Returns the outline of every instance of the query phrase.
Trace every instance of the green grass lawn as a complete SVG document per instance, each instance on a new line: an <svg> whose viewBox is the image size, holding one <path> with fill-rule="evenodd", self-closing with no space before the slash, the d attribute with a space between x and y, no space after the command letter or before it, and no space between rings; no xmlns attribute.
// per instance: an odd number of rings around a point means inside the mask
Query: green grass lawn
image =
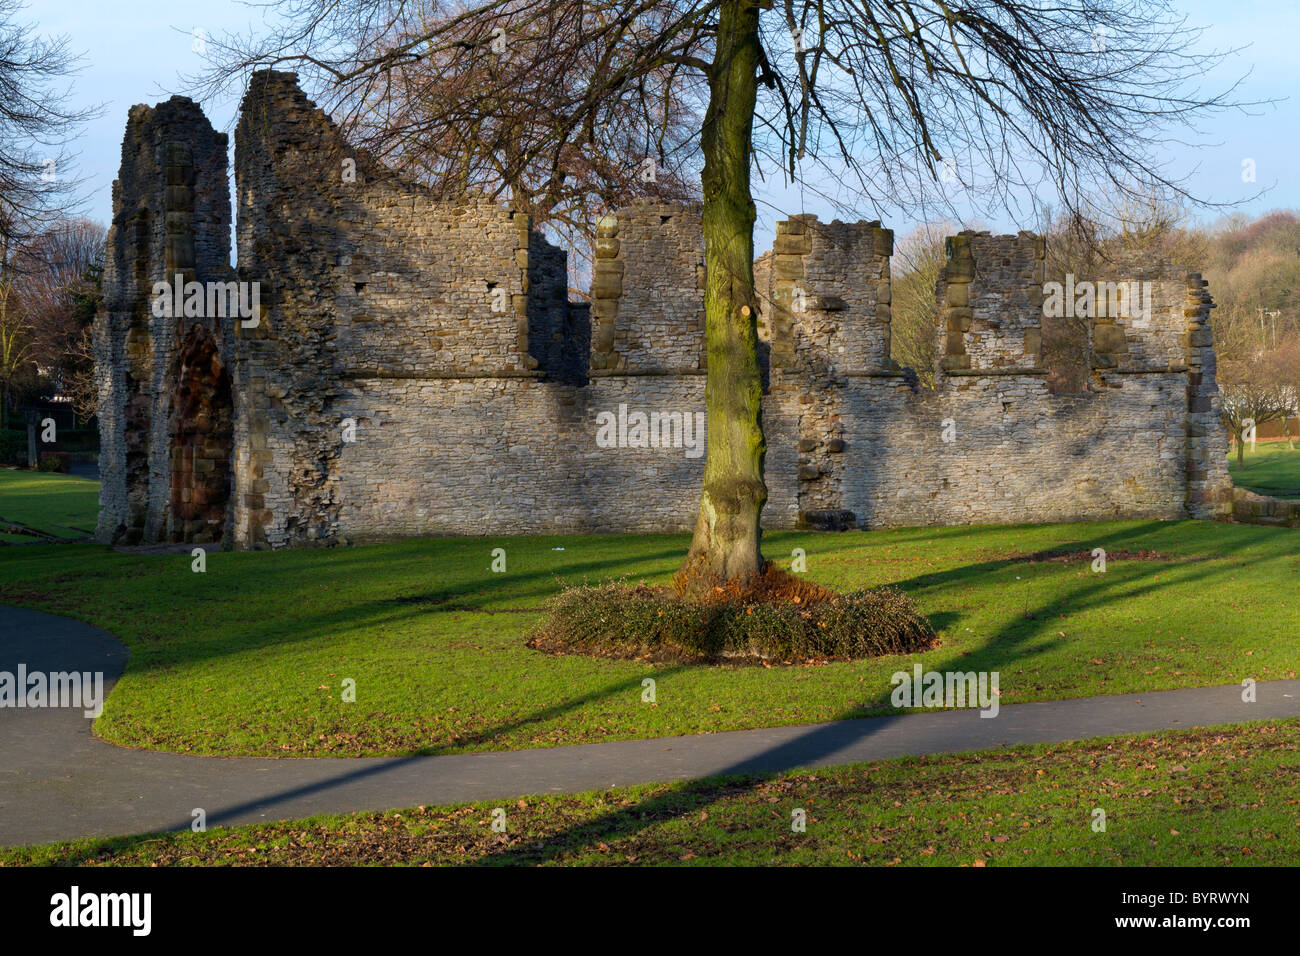
<svg viewBox="0 0 1300 956"><path fill-rule="evenodd" d="M12 543L35 541L32 535L4 532L5 527L17 525L54 537L67 538L87 537L94 534L99 506L99 482L67 475L0 468L0 541Z"/></svg>
<svg viewBox="0 0 1300 956"><path fill-rule="evenodd" d="M1300 659L1300 531L1208 522L1127 522L1040 526L912 529L838 534L776 533L765 536L766 555L787 565L793 548L807 549L808 578L840 590L894 583L911 595L944 638L942 646L925 654L813 666L690 666L545 655L523 646L543 602L563 585L620 576L666 583L687 548L687 535L412 540L364 547L208 554L206 573L192 573L190 555L127 555L89 544L0 548L0 600L82 618L119 634L132 648L127 674L109 699L95 732L122 745L212 754L373 755L483 751L784 725L890 712L891 674L918 662L930 670L999 671L1002 703L1294 677ZM1056 549L1088 552L1100 546L1110 553L1105 573L1093 573L1090 560L1028 560L1033 553ZM506 573L488 570L496 546L507 551ZM656 680L656 702L642 702L642 680ZM356 680L356 703L340 699L344 679Z"/></svg>
<svg viewBox="0 0 1300 956"><path fill-rule="evenodd" d="M1246 446L1243 467L1238 468L1235 448L1228 453L1229 471L1235 485L1257 493L1282 498L1300 498L1300 448L1289 450L1285 441L1279 442L1257 443L1253 452Z"/></svg>
<svg viewBox="0 0 1300 956"><path fill-rule="evenodd" d="M0 865L300 865L304 864L797 865L1294 865L1300 857L1300 720L1291 720L1162 734L835 767L764 777L716 779L448 807L426 807L161 835L91 840L0 850ZM505 834L492 832L493 809L505 811ZM805 813L805 832L792 831L795 809Z"/></svg>

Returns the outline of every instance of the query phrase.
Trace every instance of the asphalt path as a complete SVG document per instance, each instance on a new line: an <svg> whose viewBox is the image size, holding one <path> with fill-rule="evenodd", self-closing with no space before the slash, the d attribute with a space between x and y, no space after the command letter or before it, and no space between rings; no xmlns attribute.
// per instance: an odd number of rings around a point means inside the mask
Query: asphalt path
<svg viewBox="0 0 1300 956"><path fill-rule="evenodd" d="M227 758L126 749L98 740L82 708L0 708L0 846L190 828L193 809L203 809L208 827L299 818L311 815L514 798L719 775L780 771L914 755L957 752L1207 726L1250 720L1300 717L1300 680L1258 682L1255 703L1245 703L1238 685L1003 705L994 719L966 709L709 734L501 752L393 758ZM125 668L128 650L113 634L76 620L0 605L0 670L101 672L107 694Z"/></svg>

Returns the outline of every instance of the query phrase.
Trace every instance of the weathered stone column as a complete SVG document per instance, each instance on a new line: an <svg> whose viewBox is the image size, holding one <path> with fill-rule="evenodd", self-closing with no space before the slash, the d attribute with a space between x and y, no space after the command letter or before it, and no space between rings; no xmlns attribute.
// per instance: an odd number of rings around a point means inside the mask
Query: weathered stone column
<svg viewBox="0 0 1300 956"><path fill-rule="evenodd" d="M615 333L625 265L619 257L621 246L618 236L619 220L615 215L605 215L598 220L594 253L595 257L591 296L592 350L590 366L592 370L610 370L626 366L626 358L615 353Z"/></svg>
<svg viewBox="0 0 1300 956"><path fill-rule="evenodd" d="M941 370L970 369L971 361L966 349L965 334L972 326L972 310L970 304L970 286L973 280L975 266L971 248L971 234L965 233L948 238L945 244L946 262L942 272L945 294L940 306L941 328L945 331L940 363Z"/></svg>
<svg viewBox="0 0 1300 956"><path fill-rule="evenodd" d="M217 133L192 99L176 96L152 108L137 104L129 112L119 176L113 187L113 218L107 241L103 282L104 308L96 318L94 336L101 439L101 512L96 535L105 542L139 543L178 539L195 532L214 542L224 537L221 494L206 495L218 510L216 531L207 516L199 533L177 506L192 506L193 446L188 459L176 439L185 422L177 417L176 391L182 351L198 325L207 335L216 356L216 369L208 360L203 374L218 374L235 360L221 323L229 320L208 314L206 294L201 308L174 308L178 297L184 303L184 283L229 281L230 211L225 135ZM228 463L228 447L201 466L219 479ZM155 285L161 283L173 294L155 311Z"/></svg>
<svg viewBox="0 0 1300 956"><path fill-rule="evenodd" d="M1226 458L1228 446L1227 432L1222 419L1222 403L1216 383L1217 359L1213 347L1213 333L1209 323L1211 310L1215 307L1205 281L1198 272L1187 276L1187 300L1184 314L1187 318L1188 403L1186 453L1188 514L1196 518L1220 518L1232 510L1232 483L1228 472Z"/></svg>

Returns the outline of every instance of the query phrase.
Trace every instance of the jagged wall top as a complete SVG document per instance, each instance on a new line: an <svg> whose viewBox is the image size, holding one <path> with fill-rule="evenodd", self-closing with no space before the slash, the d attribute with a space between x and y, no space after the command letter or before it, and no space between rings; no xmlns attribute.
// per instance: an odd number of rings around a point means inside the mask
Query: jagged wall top
<svg viewBox="0 0 1300 956"><path fill-rule="evenodd" d="M276 319L310 349L326 350L339 376L531 374L545 361L547 370L567 378L578 363L566 343L567 297L564 259L533 230L528 217L479 193L444 201L425 185L409 181L346 142L335 124L300 91L295 74L263 71L252 77L237 130L237 177L241 215L238 230L241 273L248 279L269 281L274 314L270 334L276 334Z"/></svg>
<svg viewBox="0 0 1300 956"><path fill-rule="evenodd" d="M122 310L149 293L152 283L180 271L189 279L223 279L228 268L231 218L228 194L227 161L228 136L215 131L197 103L187 97L175 96L153 107L140 104L130 108L122 145L120 172L112 187L113 215L109 233L103 283L106 310Z"/></svg>

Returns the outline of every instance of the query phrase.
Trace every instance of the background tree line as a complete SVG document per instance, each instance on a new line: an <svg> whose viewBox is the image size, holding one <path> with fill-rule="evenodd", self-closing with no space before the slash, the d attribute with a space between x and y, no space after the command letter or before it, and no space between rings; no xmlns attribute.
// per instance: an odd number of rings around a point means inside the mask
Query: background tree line
<svg viewBox="0 0 1300 956"><path fill-rule="evenodd" d="M70 402L78 419L89 420L95 413L91 327L100 299L99 283L103 265L106 230L101 224L80 217L55 221L22 243L0 236L0 249L3 253L3 271L0 275L0 417L10 426L17 407L34 399L59 397Z"/></svg>
<svg viewBox="0 0 1300 956"><path fill-rule="evenodd" d="M25 461L25 432L16 437L9 427L23 424L16 414L21 405L54 397L70 400L79 419L88 419L94 412L93 364L90 357L89 327L97 307L99 271L103 263L104 227L78 216L86 198L70 149L86 122L100 111L71 107L71 81L81 65L65 38L44 36L20 0L0 0L0 457L13 461L18 443Z"/></svg>

